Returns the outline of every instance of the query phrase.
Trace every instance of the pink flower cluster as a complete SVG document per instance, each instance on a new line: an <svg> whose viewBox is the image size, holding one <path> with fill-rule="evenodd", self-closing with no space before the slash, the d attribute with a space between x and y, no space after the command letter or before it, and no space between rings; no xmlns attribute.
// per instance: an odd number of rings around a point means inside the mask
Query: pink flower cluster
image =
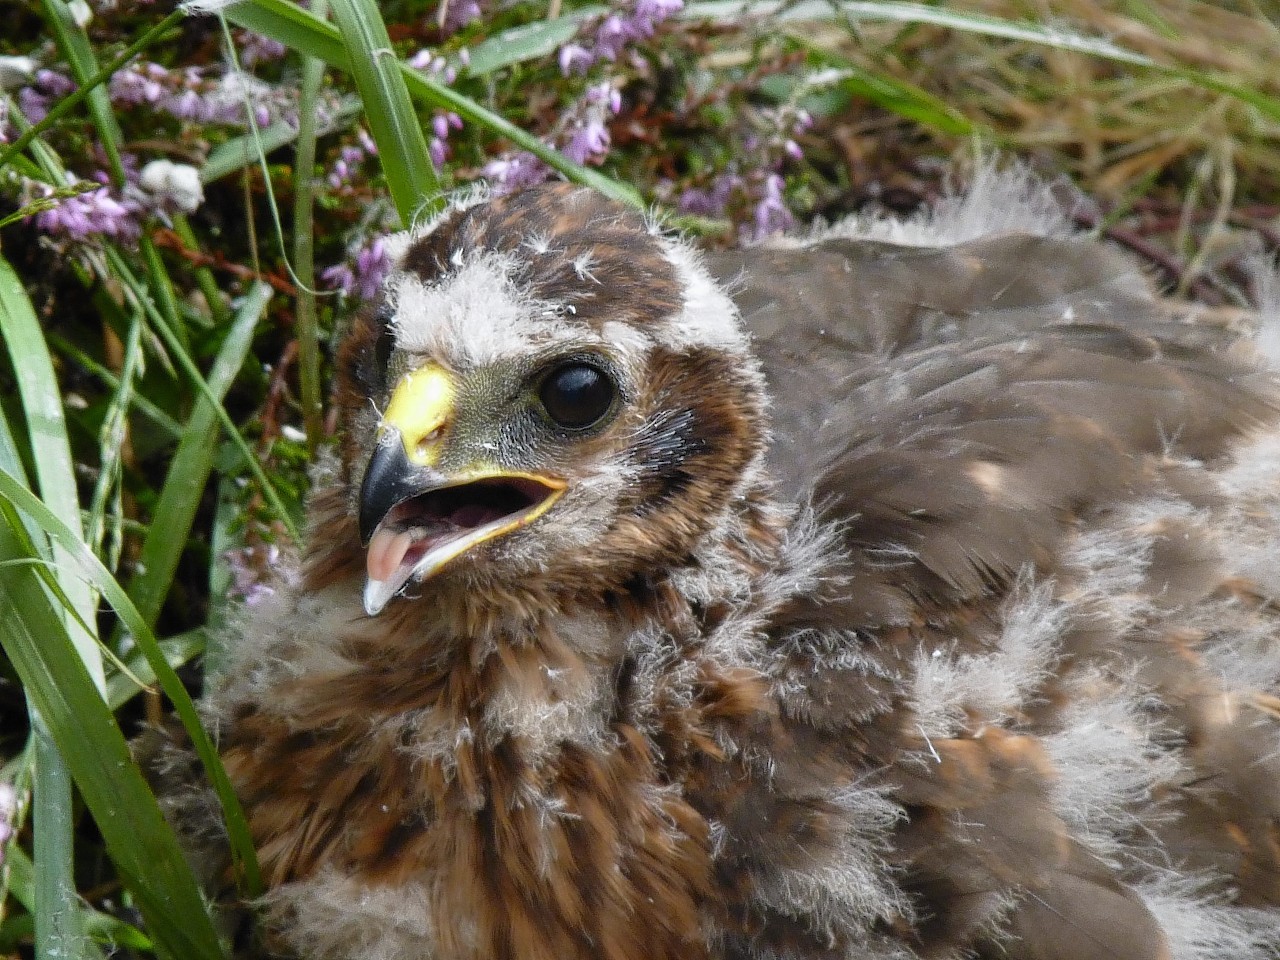
<svg viewBox="0 0 1280 960"><path fill-rule="evenodd" d="M447 4L441 26L444 36L450 36L481 16L484 11L481 3L477 0L441 0L442 4Z"/></svg>
<svg viewBox="0 0 1280 960"><path fill-rule="evenodd" d="M35 223L38 228L51 234L62 234L73 240L82 241L92 236L101 235L116 238L131 238L139 235L138 215L142 212L140 203L131 199L113 197L106 185L88 192L62 199L52 208L36 214ZM37 188L46 198L55 191L48 184L37 184ZM105 174L99 174L98 179L105 179Z"/></svg>
<svg viewBox="0 0 1280 960"><path fill-rule="evenodd" d="M431 125L432 134L428 146L431 161L437 169L442 168L451 154L448 143L451 132L462 129L464 125L460 116L451 111L436 108ZM457 70L442 57L427 49L422 49L407 60L408 65L420 71L435 75L451 86L457 78ZM469 54L464 48L458 56L464 66L469 63ZM476 16L480 8L476 6ZM450 13L455 8L450 6Z"/></svg>
<svg viewBox="0 0 1280 960"><path fill-rule="evenodd" d="M559 67L565 76L575 73L586 73L593 65L602 60L616 62L629 45L651 38L655 33L658 25L684 8L684 0L630 0L626 7L605 16L591 25L589 34L583 38L585 42L572 42L564 45L559 52Z"/></svg>
<svg viewBox="0 0 1280 960"><path fill-rule="evenodd" d="M390 269L390 259L384 239L379 237L357 252L354 261L354 267L345 263L332 266L322 271L321 280L331 289L335 289L347 296L354 296L361 300L370 301L376 298Z"/></svg>
<svg viewBox="0 0 1280 960"><path fill-rule="evenodd" d="M796 139L812 126L812 117L800 107L786 106L758 111L757 118L764 132L754 132L743 139L741 150L736 153L729 170L717 175L707 188L688 188L679 196L678 205L685 212L708 216L723 216L736 199L752 206L752 227L743 231L747 239L758 239L790 228L796 220L784 201L785 182L780 172L786 162L803 160L803 151Z"/></svg>
<svg viewBox="0 0 1280 960"><path fill-rule="evenodd" d="M338 158L330 169L325 180L333 190L344 190L350 187L353 176L358 172L368 157L377 154L376 144L366 130L362 127L357 129L357 143L341 146Z"/></svg>
<svg viewBox="0 0 1280 960"><path fill-rule="evenodd" d="M555 134L558 149L568 158L581 165L597 165L603 162L610 149L612 141L607 124L608 119L621 111L621 94L609 80L588 88L581 99L564 114ZM498 193L507 193L545 181L551 174L550 168L528 152L518 152L494 160L486 165L483 172Z"/></svg>
<svg viewBox="0 0 1280 960"><path fill-rule="evenodd" d="M18 106L29 122L37 123L45 117L54 101L74 91L77 85L73 80L62 74L50 69L41 69L36 72L33 83L20 89L17 96Z"/></svg>
<svg viewBox="0 0 1280 960"><path fill-rule="evenodd" d="M113 75L108 88L112 102L119 106L146 105L185 121L202 124L247 125L246 103L253 112L253 117L258 126L266 126L279 117L296 124L296 112L291 96L243 71L234 71L213 75L205 69L197 67L169 70L156 63L140 62L127 66Z"/></svg>

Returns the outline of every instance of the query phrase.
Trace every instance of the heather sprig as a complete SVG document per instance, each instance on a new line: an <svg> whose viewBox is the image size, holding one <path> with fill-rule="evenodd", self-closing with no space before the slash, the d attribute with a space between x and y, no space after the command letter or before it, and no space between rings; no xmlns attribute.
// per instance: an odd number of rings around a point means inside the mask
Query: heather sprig
<svg viewBox="0 0 1280 960"><path fill-rule="evenodd" d="M558 54L558 61L562 73L566 76L576 73L583 74L600 61L617 62L631 46L651 39L657 31L658 25L684 9L684 0L628 0L597 20L586 25L577 39L562 46Z"/></svg>

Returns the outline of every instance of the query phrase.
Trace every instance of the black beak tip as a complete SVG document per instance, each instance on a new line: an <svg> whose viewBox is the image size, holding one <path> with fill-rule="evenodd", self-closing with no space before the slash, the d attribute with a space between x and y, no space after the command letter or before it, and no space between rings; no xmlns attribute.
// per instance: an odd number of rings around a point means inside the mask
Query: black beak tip
<svg viewBox="0 0 1280 960"><path fill-rule="evenodd" d="M378 526L392 508L421 491L421 485L414 481L419 470L410 463L398 435L393 434L380 439L370 459L362 481L359 499L358 528L362 546L367 546Z"/></svg>

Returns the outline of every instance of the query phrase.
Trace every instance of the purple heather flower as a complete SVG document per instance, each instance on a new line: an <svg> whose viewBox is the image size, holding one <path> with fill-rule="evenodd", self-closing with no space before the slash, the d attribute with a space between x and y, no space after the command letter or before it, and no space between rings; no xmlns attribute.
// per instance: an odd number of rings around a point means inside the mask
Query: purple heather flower
<svg viewBox="0 0 1280 960"><path fill-rule="evenodd" d="M354 267L342 263L323 270L321 275L323 282L329 287L349 296L353 295L366 301L375 299L390 269L390 258L383 239L379 238L356 253Z"/></svg>
<svg viewBox="0 0 1280 960"><path fill-rule="evenodd" d="M345 264L337 264L324 269L321 273L321 279L325 286L338 291L345 295L349 295L355 285L354 274L350 267Z"/></svg>
<svg viewBox="0 0 1280 960"><path fill-rule="evenodd" d="M22 112L31 123L37 123L45 118L54 101L76 89L75 82L61 74L49 69L40 69L35 72L32 84L22 87L18 92L18 105Z"/></svg>
<svg viewBox="0 0 1280 960"><path fill-rule="evenodd" d="M488 162L482 172L492 185L495 193L501 195L544 182L551 175L551 169L533 155L522 151Z"/></svg>
<svg viewBox="0 0 1280 960"><path fill-rule="evenodd" d="M432 162L438 168L442 167L450 154L448 143L448 138L453 130L462 129L463 121L455 112L438 110L432 120L433 135L429 143L429 151Z"/></svg>
<svg viewBox="0 0 1280 960"><path fill-rule="evenodd" d="M376 145L370 135L362 128L357 129L357 143L344 145L340 150L338 157L326 178L331 188L337 190L349 185L354 173L360 169L369 155L377 154Z"/></svg>
<svg viewBox="0 0 1280 960"><path fill-rule="evenodd" d="M611 143L611 137L602 120L593 118L576 126L569 142L561 148L561 152L578 164L585 164L591 161L599 162L607 153Z"/></svg>
<svg viewBox="0 0 1280 960"><path fill-rule="evenodd" d="M786 230L794 224L794 217L786 206L782 194L784 182L781 176L772 172L765 178L763 194L756 206L754 216L755 226L754 235L757 240L772 234Z"/></svg>
<svg viewBox="0 0 1280 960"><path fill-rule="evenodd" d="M111 196L106 186L94 190L59 200L56 206L35 215L36 227L49 233L64 234L73 240L82 240L95 235L125 238L136 237L140 231L135 217L139 211L137 204L130 201L121 202ZM52 194L53 189L44 184L45 196Z"/></svg>
<svg viewBox="0 0 1280 960"><path fill-rule="evenodd" d="M283 114L289 104L282 99L282 93L243 71L233 71L221 76L207 77L202 69L194 67L171 71L153 63L140 63L123 69L113 76L109 88L112 101L117 104L131 105L146 104L184 121L236 125L246 125L245 103L249 104L256 122L261 126L268 125L276 114Z"/></svg>
<svg viewBox="0 0 1280 960"><path fill-rule="evenodd" d="M451 35L464 27L482 15L483 11L480 3L475 0L441 0L449 3L441 27L446 36Z"/></svg>
<svg viewBox="0 0 1280 960"><path fill-rule="evenodd" d="M56 98L64 96L72 92L77 88L77 84L69 78L55 71L47 69L41 69L36 72L36 82L41 88L44 93Z"/></svg>
<svg viewBox="0 0 1280 960"><path fill-rule="evenodd" d="M632 0L629 9L615 10L595 23L588 43L572 42L561 47L558 59L562 73L567 76L574 72L583 73L600 60L616 61L630 44L650 38L655 34L658 24L683 8L683 0Z"/></svg>
<svg viewBox="0 0 1280 960"><path fill-rule="evenodd" d="M408 59L408 65L420 71L437 75L447 84L453 84L457 77L457 71L445 58L428 49L424 48Z"/></svg>
<svg viewBox="0 0 1280 960"><path fill-rule="evenodd" d="M566 43L560 50L558 56L560 70L564 76L568 76L576 72L584 74L595 61L595 56L581 44L575 43Z"/></svg>
<svg viewBox="0 0 1280 960"><path fill-rule="evenodd" d="M241 44L239 51L240 60L243 65L250 68L259 63L278 60L285 55L287 48L283 43L250 31L242 31L239 37Z"/></svg>
<svg viewBox="0 0 1280 960"><path fill-rule="evenodd" d="M18 106L22 113L31 124L39 123L46 116L51 105L51 98L39 92L33 87L25 87L18 91Z"/></svg>
<svg viewBox="0 0 1280 960"><path fill-rule="evenodd" d="M741 177L732 173L722 173L713 180L710 191L693 188L687 188L681 195L678 202L679 207L683 212L708 216L723 216L733 192L742 188L745 184Z"/></svg>
<svg viewBox="0 0 1280 960"><path fill-rule="evenodd" d="M114 74L109 83L109 94L113 103L127 105L145 104L156 105L167 94L172 84L169 71L157 63L143 62L126 66Z"/></svg>

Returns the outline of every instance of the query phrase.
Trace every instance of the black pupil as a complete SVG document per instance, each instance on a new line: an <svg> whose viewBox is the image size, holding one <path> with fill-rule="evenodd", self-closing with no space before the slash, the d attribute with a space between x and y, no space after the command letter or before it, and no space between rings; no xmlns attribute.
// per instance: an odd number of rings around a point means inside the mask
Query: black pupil
<svg viewBox="0 0 1280 960"><path fill-rule="evenodd" d="M613 384L601 370L587 364L571 363L554 370L543 383L540 393L542 403L549 416L560 426L579 429L593 425L601 419L611 406L614 395Z"/></svg>

